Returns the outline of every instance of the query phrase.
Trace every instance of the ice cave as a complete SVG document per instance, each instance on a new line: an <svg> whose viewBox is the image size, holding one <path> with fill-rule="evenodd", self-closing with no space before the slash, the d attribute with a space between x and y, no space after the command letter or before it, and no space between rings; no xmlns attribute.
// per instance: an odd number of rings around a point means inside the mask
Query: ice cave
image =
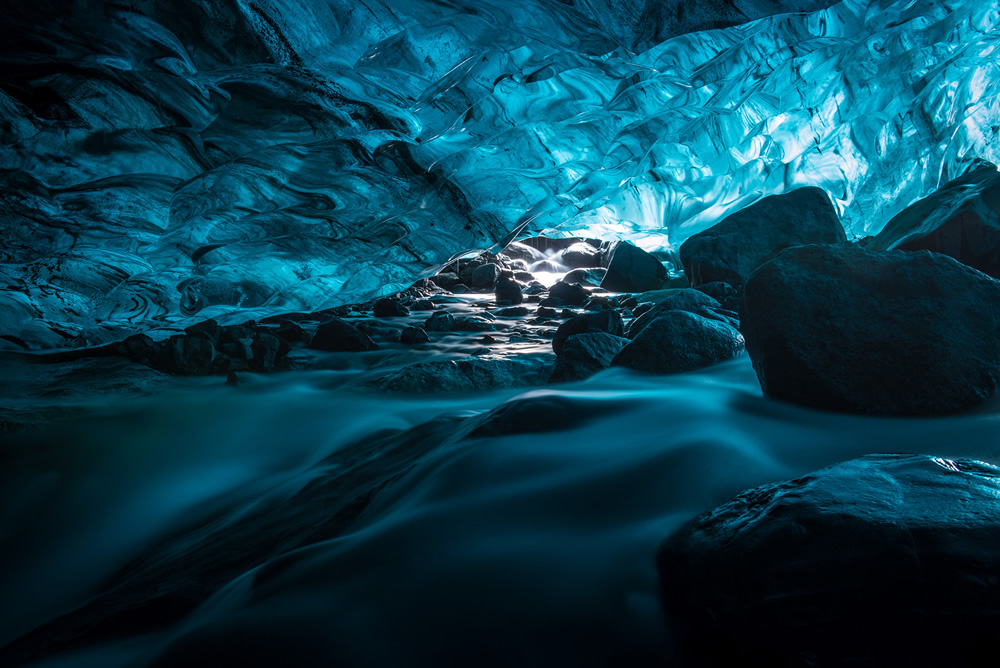
<svg viewBox="0 0 1000 668"><path fill-rule="evenodd" d="M772 667L996 666L1000 594L1000 0L5 0L0 12L0 666L72 668L207 666Z"/></svg>

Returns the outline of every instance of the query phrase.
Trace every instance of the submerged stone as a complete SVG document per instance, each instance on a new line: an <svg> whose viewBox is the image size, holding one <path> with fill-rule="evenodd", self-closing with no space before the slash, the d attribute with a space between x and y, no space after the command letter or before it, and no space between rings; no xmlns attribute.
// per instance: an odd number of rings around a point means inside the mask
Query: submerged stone
<svg viewBox="0 0 1000 668"><path fill-rule="evenodd" d="M754 269L785 248L807 244L833 244L847 241L844 229L827 193L817 187L805 187L780 195L769 196L729 216L714 226L689 238L679 249L680 258L691 287L721 280L739 288Z"/></svg>
<svg viewBox="0 0 1000 668"><path fill-rule="evenodd" d="M884 666L995 666L996 624L1000 611L1000 468L979 461L942 459L921 455L870 455L824 469L798 479L751 489L685 525L662 544L657 557L661 597L670 622L681 630L680 637L691 665L722 666L847 666L869 668Z"/></svg>
<svg viewBox="0 0 1000 668"><path fill-rule="evenodd" d="M754 272L744 287L741 322L747 348L766 396L819 409L885 415L940 415L972 408L995 395L1000 381L1000 283L946 256L928 252L872 251L846 246L805 246L789 249Z"/></svg>

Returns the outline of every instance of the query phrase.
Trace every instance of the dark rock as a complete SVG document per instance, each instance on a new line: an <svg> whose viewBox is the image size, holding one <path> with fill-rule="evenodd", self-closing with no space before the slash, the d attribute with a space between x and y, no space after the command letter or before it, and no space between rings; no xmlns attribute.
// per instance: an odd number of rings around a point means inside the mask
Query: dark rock
<svg viewBox="0 0 1000 668"><path fill-rule="evenodd" d="M653 304L648 302L644 302L635 307L633 312L633 316L638 317L648 312L653 306Z"/></svg>
<svg viewBox="0 0 1000 668"><path fill-rule="evenodd" d="M605 290L616 292L640 292L657 289L662 285L667 276L666 268L656 257L626 241L618 241L611 245L607 253L607 271L600 285Z"/></svg>
<svg viewBox="0 0 1000 668"><path fill-rule="evenodd" d="M187 336L192 337L204 338L215 343L221 342L223 328L213 319L209 319L195 324L185 328L184 332Z"/></svg>
<svg viewBox="0 0 1000 668"><path fill-rule="evenodd" d="M400 342L404 344L411 345L425 343L429 341L428 335L424 329L417 327L407 327L400 333Z"/></svg>
<svg viewBox="0 0 1000 668"><path fill-rule="evenodd" d="M413 303L411 307L412 311L428 311L436 309L434 302L428 299L421 299Z"/></svg>
<svg viewBox="0 0 1000 668"><path fill-rule="evenodd" d="M678 251L691 287L721 280L739 288L754 269L785 248L807 244L834 244L846 241L846 236L835 209L825 191L814 187L803 187L785 194L766 197L726 218L711 228L693 236L683 243Z"/></svg>
<svg viewBox="0 0 1000 668"><path fill-rule="evenodd" d="M595 313L588 313L577 316L560 325L556 331L552 341L553 348L557 355L561 355L563 343L571 336L586 333L607 333L619 337L624 336L624 327L622 319L619 313L613 310L608 310Z"/></svg>
<svg viewBox="0 0 1000 668"><path fill-rule="evenodd" d="M512 278L503 275L496 283L494 290L495 298L498 303L503 302L508 304L515 305L522 303L523 297L521 286L517 281Z"/></svg>
<svg viewBox="0 0 1000 668"><path fill-rule="evenodd" d="M868 251L854 245L835 246L806 246L789 249L754 272L744 287L741 319L748 350L765 395L819 409L885 415L931 415L951 413L975 407L994 395L1000 382L1000 283L946 256L926 252Z"/></svg>
<svg viewBox="0 0 1000 668"><path fill-rule="evenodd" d="M714 282L706 283L695 287L695 289L715 299L721 304L732 298L737 296L737 290L729 283L722 281L716 281Z"/></svg>
<svg viewBox="0 0 1000 668"><path fill-rule="evenodd" d="M502 309L494 313L499 317L509 318L516 317L522 317L528 315L530 311L529 307L519 306L514 307L510 307Z"/></svg>
<svg viewBox="0 0 1000 668"><path fill-rule="evenodd" d="M256 333L252 341L251 348L250 368L256 371L269 371L274 369L279 361L287 355L291 348L288 342L275 335L265 331L261 331Z"/></svg>
<svg viewBox="0 0 1000 668"><path fill-rule="evenodd" d="M619 412L628 408L629 404L624 401L612 401L606 398L596 400L580 397L570 397L553 394L521 397L508 401L481 418L480 425L469 434L474 438L493 437L518 434L541 433L557 431L566 431L584 426L595 417Z"/></svg>
<svg viewBox="0 0 1000 668"><path fill-rule="evenodd" d="M562 343L553 373L549 381L551 383L568 382L585 379L602 370L608 368L617 354L629 343L628 339L603 332L591 332L570 336Z"/></svg>
<svg viewBox="0 0 1000 668"><path fill-rule="evenodd" d="M518 272L523 273L528 272L529 268L527 262L521 259L511 260L508 264L508 268L511 272L518 273Z"/></svg>
<svg viewBox="0 0 1000 668"><path fill-rule="evenodd" d="M534 275L527 271L514 271L514 278L518 281L529 284L535 280Z"/></svg>
<svg viewBox="0 0 1000 668"><path fill-rule="evenodd" d="M424 324L424 329L428 332L442 332L453 331L455 328L455 319L452 314L445 312L438 312L429 317Z"/></svg>
<svg viewBox="0 0 1000 668"><path fill-rule="evenodd" d="M551 359L520 355L513 358L505 358L476 356L461 360L428 362L412 365L395 372L377 382L377 389L386 392L413 393L463 391L468 392L492 389L502 389L544 384L551 373L552 367Z"/></svg>
<svg viewBox="0 0 1000 668"><path fill-rule="evenodd" d="M459 276L455 273L451 272L445 272L432 276L430 280L440 287L447 290L453 290L454 286L460 282Z"/></svg>
<svg viewBox="0 0 1000 668"><path fill-rule="evenodd" d="M850 666L860 668L887 666L991 666L995 664L996 621L1000 615L1000 468L979 461L942 459L921 455L871 455L823 469L798 479L752 489L685 525L662 544L657 557L661 596L667 616L695 665L734 666Z"/></svg>
<svg viewBox="0 0 1000 668"><path fill-rule="evenodd" d="M536 315L541 318L550 319L558 318L559 316L558 312L554 309L550 307L545 306L541 306L536 310Z"/></svg>
<svg viewBox="0 0 1000 668"><path fill-rule="evenodd" d="M599 267L597 268L575 269L565 274L562 280L568 283L576 283L593 287L599 287L606 274L607 270Z"/></svg>
<svg viewBox="0 0 1000 668"><path fill-rule="evenodd" d="M463 294L467 293L471 291L469 287L462 283L454 285L451 289L452 294Z"/></svg>
<svg viewBox="0 0 1000 668"><path fill-rule="evenodd" d="M357 328L338 318L334 318L319 325L309 345L310 348L330 352L361 352L373 350L378 347L368 335L362 332Z"/></svg>
<svg viewBox="0 0 1000 668"><path fill-rule="evenodd" d="M226 385L231 386L237 386L241 384L241 380L235 371L230 371L227 375L226 381Z"/></svg>
<svg viewBox="0 0 1000 668"><path fill-rule="evenodd" d="M560 261L566 266L570 268L592 268L601 266L601 249L584 242L578 242L570 246L563 251L560 256Z"/></svg>
<svg viewBox="0 0 1000 668"><path fill-rule="evenodd" d="M995 277L1000 277L1000 172L992 163L981 163L960 177L951 181L927 197L913 204L895 216L867 246L870 250L927 250L951 256L960 262Z"/></svg>
<svg viewBox="0 0 1000 668"><path fill-rule="evenodd" d="M501 268L494 264L485 264L478 267L472 272L470 286L473 290L486 291L492 291L497 280L501 274Z"/></svg>
<svg viewBox="0 0 1000 668"><path fill-rule="evenodd" d="M283 321L278 326L276 330L272 330L278 337L291 344L305 343L309 337L305 330L299 324L289 321Z"/></svg>
<svg viewBox="0 0 1000 668"><path fill-rule="evenodd" d="M390 298L383 298L376 301L373 308L373 315L378 318L407 316L411 313L399 300Z"/></svg>
<svg viewBox="0 0 1000 668"><path fill-rule="evenodd" d="M635 338L642 330L647 325L665 312L677 310L690 312L706 317L719 320L725 320L713 312L721 306L716 300L701 292L693 289L662 291L662 294L654 295L656 300L631 323L626 334L627 338Z"/></svg>
<svg viewBox="0 0 1000 668"><path fill-rule="evenodd" d="M205 375L228 372L229 368L229 362L228 358L218 353L210 339L197 336L176 335L161 344L152 361L153 368L170 373L180 375Z"/></svg>
<svg viewBox="0 0 1000 668"><path fill-rule="evenodd" d="M559 300L560 304L567 305L582 306L588 298L588 294L584 288L578 284L573 284L560 281L549 287L549 298Z"/></svg>
<svg viewBox="0 0 1000 668"><path fill-rule="evenodd" d="M685 311L674 310L664 312L645 326L612 361L612 366L622 366L650 373L667 374L691 371L732 359L744 349L743 338L738 330L727 324Z"/></svg>
<svg viewBox="0 0 1000 668"><path fill-rule="evenodd" d="M485 317L479 316L466 316L455 320L454 327L456 331L478 332L489 331L496 331L497 327L495 323Z"/></svg>
<svg viewBox="0 0 1000 668"><path fill-rule="evenodd" d="M522 260L529 264L541 261L545 259L544 253L530 246L517 242L513 242L504 248L504 253L513 259L518 260Z"/></svg>

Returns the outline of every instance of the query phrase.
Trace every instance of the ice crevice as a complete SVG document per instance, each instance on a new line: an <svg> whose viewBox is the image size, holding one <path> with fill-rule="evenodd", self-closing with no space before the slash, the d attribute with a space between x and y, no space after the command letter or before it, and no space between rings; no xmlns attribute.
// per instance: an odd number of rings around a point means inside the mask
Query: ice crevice
<svg viewBox="0 0 1000 668"><path fill-rule="evenodd" d="M963 172L975 158L998 160L1000 3L980 0L846 0L823 9L822 3L776 3L781 13L726 27L686 32L737 20L745 2L708 24L684 23L671 3L476 2L301 0L160 3L136 0L129 3L40 2L5 10L7 48L0 77L0 230L0 332L4 346L42 348L100 344L141 330L156 333L212 316L224 322L326 308L397 291L463 252L489 248L518 234L625 238L649 250L666 250L761 196L812 184L826 189L839 208L849 237L873 234L907 204Z"/></svg>

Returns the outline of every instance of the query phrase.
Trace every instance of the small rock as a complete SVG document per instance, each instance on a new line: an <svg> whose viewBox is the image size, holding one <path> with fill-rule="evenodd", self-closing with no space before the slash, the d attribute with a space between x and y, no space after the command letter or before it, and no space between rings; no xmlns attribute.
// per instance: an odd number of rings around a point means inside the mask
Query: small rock
<svg viewBox="0 0 1000 668"><path fill-rule="evenodd" d="M650 373L667 374L687 372L713 365L736 357L744 348L744 341L739 331L727 324L685 311L666 311L643 328L613 360L612 366L622 366Z"/></svg>
<svg viewBox="0 0 1000 668"><path fill-rule="evenodd" d="M484 291L492 291L502 271L500 267L494 264L485 264L476 268L472 273L470 286L473 290Z"/></svg>
<svg viewBox="0 0 1000 668"><path fill-rule="evenodd" d="M426 331L422 328L410 326L403 329L400 335L400 342L409 345L414 345L429 342L429 337Z"/></svg>
<svg viewBox="0 0 1000 668"><path fill-rule="evenodd" d="M530 312L530 308L522 306L518 306L516 307L510 307L499 310L495 314L500 317L509 318L527 316Z"/></svg>
<svg viewBox="0 0 1000 668"><path fill-rule="evenodd" d="M412 311L430 311L436 308L435 303L428 299L421 299L413 303L411 307Z"/></svg>
<svg viewBox="0 0 1000 668"><path fill-rule="evenodd" d="M454 321L454 331L480 332L485 331L496 331L497 327L494 323L482 316L465 316Z"/></svg>
<svg viewBox="0 0 1000 668"><path fill-rule="evenodd" d="M522 304L523 296L521 285L511 277L504 275L497 280L494 290L495 296L497 303L501 302L512 305Z"/></svg>
<svg viewBox="0 0 1000 668"><path fill-rule="evenodd" d="M433 276L430 280L440 287L446 290L453 290L454 286L460 282L459 276L453 272L444 272Z"/></svg>
<svg viewBox="0 0 1000 668"><path fill-rule="evenodd" d="M407 316L411 313L399 300L390 298L383 298L376 301L373 308L373 315L378 318Z"/></svg>
<svg viewBox="0 0 1000 668"><path fill-rule="evenodd" d="M310 348L330 352L361 352L373 350L378 347L368 335L362 332L355 327L338 318L333 318L319 325L309 345Z"/></svg>
<svg viewBox="0 0 1000 668"><path fill-rule="evenodd" d="M599 268L579 269L575 269L565 274L562 280L568 283L576 283L593 287L599 287L607 272L606 268Z"/></svg>
<svg viewBox="0 0 1000 668"><path fill-rule="evenodd" d="M424 329L428 332L445 332L454 331L455 327L455 318L452 314L445 312L437 312L428 318L424 324Z"/></svg>
<svg viewBox="0 0 1000 668"><path fill-rule="evenodd" d="M855 245L805 246L789 249L755 271L744 285L741 319L748 350L765 395L818 409L885 415L940 415L974 408L996 394L1000 381L1000 283L946 256L923 251L867 251Z"/></svg>
<svg viewBox="0 0 1000 668"><path fill-rule="evenodd" d="M626 336L634 339L642 330L648 324L665 312L677 310L690 312L709 318L725 321L727 320L714 312L722 306L715 300L702 292L692 289L675 290L665 291L666 295L660 295L660 300L654 303L630 324Z"/></svg>
<svg viewBox="0 0 1000 668"><path fill-rule="evenodd" d="M549 298L559 300L560 304L567 305L582 306L588 298L588 294L584 288L578 284L567 283L560 281L549 287Z"/></svg>

